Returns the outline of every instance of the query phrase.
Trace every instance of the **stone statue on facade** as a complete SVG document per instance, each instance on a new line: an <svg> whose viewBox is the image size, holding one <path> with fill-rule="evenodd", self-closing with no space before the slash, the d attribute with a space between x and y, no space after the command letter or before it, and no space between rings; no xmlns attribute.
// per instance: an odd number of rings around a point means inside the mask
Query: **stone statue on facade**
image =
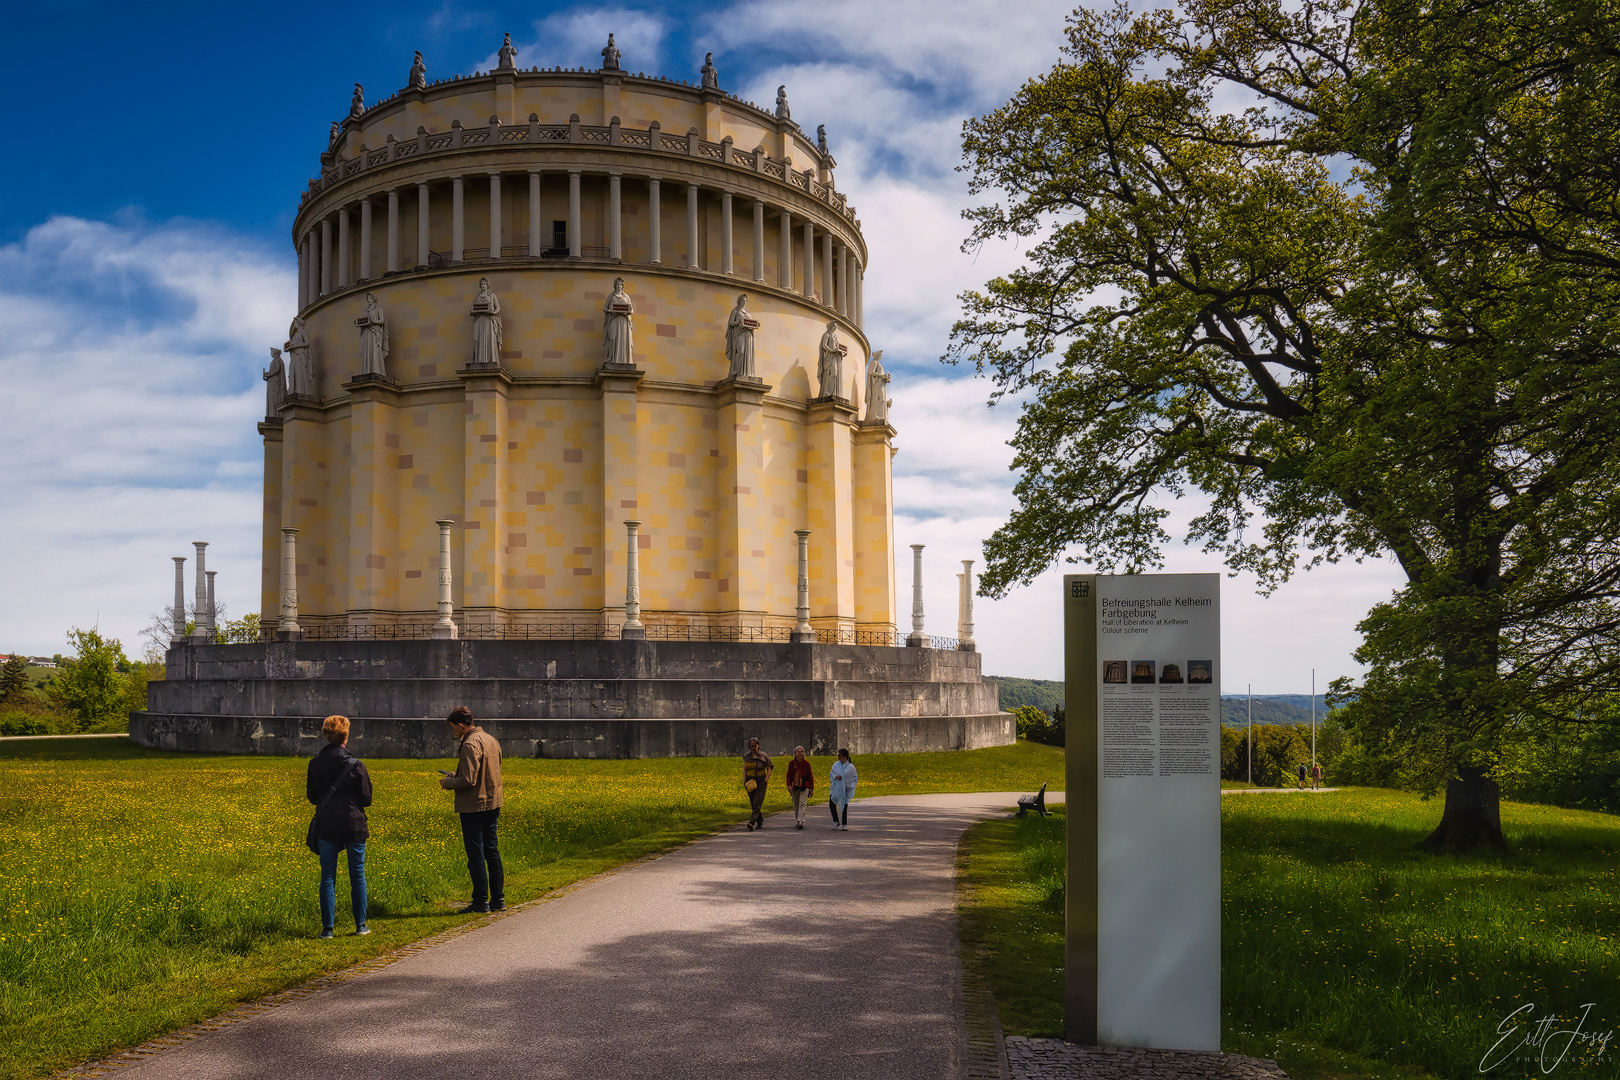
<svg viewBox="0 0 1620 1080"><path fill-rule="evenodd" d="M473 365L498 365L503 341L502 323L499 316L501 310L498 297L493 291L487 278L480 278L477 291L470 313L473 320Z"/></svg>
<svg viewBox="0 0 1620 1080"><path fill-rule="evenodd" d="M415 51L412 65L410 69L408 80L408 87L416 89L426 89L425 67L421 51Z"/></svg>
<svg viewBox="0 0 1620 1080"><path fill-rule="evenodd" d="M603 58L602 70L613 71L620 71L620 63L621 51L615 46L614 34L610 32L607 45L601 52Z"/></svg>
<svg viewBox="0 0 1620 1080"><path fill-rule="evenodd" d="M700 70L701 80L701 89L719 89L717 68L712 63L713 55L711 51L705 55L705 60Z"/></svg>
<svg viewBox="0 0 1620 1080"><path fill-rule="evenodd" d="M363 315L354 322L360 330L361 374L387 377L386 361L389 350L389 337L385 317L374 293L368 292L365 297L365 307Z"/></svg>
<svg viewBox="0 0 1620 1080"><path fill-rule="evenodd" d="M754 334L760 324L746 308L747 294L740 294L728 318L726 342L726 354L729 365L728 379L757 379L755 368Z"/></svg>
<svg viewBox="0 0 1620 1080"><path fill-rule="evenodd" d="M506 32L503 44L498 52L498 65L497 70L515 70L516 49L512 45L510 34Z"/></svg>
<svg viewBox="0 0 1620 1080"><path fill-rule="evenodd" d="M838 339L835 321L828 321L826 331L822 336L819 347L818 380L820 397L842 397L842 361L847 349Z"/></svg>
<svg viewBox="0 0 1620 1080"><path fill-rule="evenodd" d="M878 350L873 353L867 369L865 423L888 423L888 408L892 404L892 399L886 399L886 389L892 377L881 365L882 350Z"/></svg>
<svg viewBox="0 0 1620 1080"><path fill-rule="evenodd" d="M788 121L792 120L784 83L784 85L779 86L776 99L775 116L777 120Z"/></svg>
<svg viewBox="0 0 1620 1080"><path fill-rule="evenodd" d="M604 363L630 366L634 364L631 320L633 313L633 304L624 290L624 278L615 278L613 290L604 303Z"/></svg>
<svg viewBox="0 0 1620 1080"><path fill-rule="evenodd" d="M329 132L329 142L328 153L334 152L342 136L341 126L338 121L332 121Z"/></svg>
<svg viewBox="0 0 1620 1080"><path fill-rule="evenodd" d="M278 417L279 408L286 395L285 369L280 348L270 347L272 361L270 367L261 373L266 383L266 419Z"/></svg>
<svg viewBox="0 0 1620 1080"><path fill-rule="evenodd" d="M822 124L817 126L817 145L819 153L824 157L829 155L829 151L825 125Z"/></svg>
<svg viewBox="0 0 1620 1080"><path fill-rule="evenodd" d="M283 347L287 358L288 393L309 397L315 397L315 383L313 365L310 356L310 347L302 319L294 317L289 329L289 338Z"/></svg>
<svg viewBox="0 0 1620 1080"><path fill-rule="evenodd" d="M351 110L350 115L353 117L359 117L364 113L365 109L363 94L363 89L361 83L356 83L354 89L351 104Z"/></svg>

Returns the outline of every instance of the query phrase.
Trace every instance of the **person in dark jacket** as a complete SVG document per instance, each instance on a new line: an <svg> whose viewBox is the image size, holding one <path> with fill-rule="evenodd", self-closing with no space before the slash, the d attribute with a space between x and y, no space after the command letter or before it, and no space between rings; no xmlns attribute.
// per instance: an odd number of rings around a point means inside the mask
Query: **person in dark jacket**
<svg viewBox="0 0 1620 1080"><path fill-rule="evenodd" d="M333 938L338 852L347 851L352 913L358 935L368 935L365 871L365 844L370 836L365 808L372 804L372 783L365 765L347 751L350 722L345 716L333 715L323 721L322 733L329 744L309 762L305 792L309 802L318 806L315 824L321 873L320 888L321 938Z"/></svg>

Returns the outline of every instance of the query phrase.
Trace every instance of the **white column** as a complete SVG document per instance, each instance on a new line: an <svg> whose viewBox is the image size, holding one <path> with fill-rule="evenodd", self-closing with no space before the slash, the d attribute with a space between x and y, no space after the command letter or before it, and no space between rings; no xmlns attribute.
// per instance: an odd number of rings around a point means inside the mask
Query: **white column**
<svg viewBox="0 0 1620 1080"><path fill-rule="evenodd" d="M850 292L851 284L850 269L851 265L850 248L846 245L841 245L839 260L839 279L838 308L839 312L847 317L851 314Z"/></svg>
<svg viewBox="0 0 1620 1080"><path fill-rule="evenodd" d="M686 187L687 203L687 268L693 270L701 269L700 261L698 257L698 185L688 183Z"/></svg>
<svg viewBox="0 0 1620 1080"><path fill-rule="evenodd" d="M352 257L350 234L350 212L346 206L338 212L339 229L338 234L337 280L338 287L344 287L352 283L351 273Z"/></svg>
<svg viewBox="0 0 1620 1080"><path fill-rule="evenodd" d="M581 258L581 173L577 171L569 171L569 205L567 231L569 258Z"/></svg>
<svg viewBox="0 0 1620 1080"><path fill-rule="evenodd" d="M428 183L422 182L417 184L418 200L417 241L416 266L427 266L431 258L429 224L429 210L430 204Z"/></svg>
<svg viewBox="0 0 1620 1080"><path fill-rule="evenodd" d="M963 573L959 576L962 582L958 632L959 646L968 650L974 645L973 636L973 596L974 590L972 569L974 560L962 560Z"/></svg>
<svg viewBox="0 0 1620 1080"><path fill-rule="evenodd" d="M361 200L361 214L359 267L358 278L362 280L369 279L371 275L372 215L372 204L369 197Z"/></svg>
<svg viewBox="0 0 1620 1080"><path fill-rule="evenodd" d="M209 640L206 624L207 596L205 561L205 551L208 542L193 542L196 553L196 563L194 601L194 624L192 641L203 644Z"/></svg>
<svg viewBox="0 0 1620 1080"><path fill-rule="evenodd" d="M296 579L296 542L297 528L282 528L281 573L281 610L277 628L278 639L287 640L296 635L301 636L301 628L297 622L298 602Z"/></svg>
<svg viewBox="0 0 1620 1080"><path fill-rule="evenodd" d="M792 215L784 208L781 215L780 224L779 273L779 287L791 291L793 287L792 234Z"/></svg>
<svg viewBox="0 0 1620 1080"><path fill-rule="evenodd" d="M764 215L765 207L763 201L755 200L753 204L753 258L754 280L763 283L765 279L763 258L764 252Z"/></svg>
<svg viewBox="0 0 1620 1080"><path fill-rule="evenodd" d="M809 621L809 570L808 541L811 531L806 529L795 530L795 534L798 539L798 565L796 611L796 624L790 636L790 641L794 643L815 641L814 631Z"/></svg>
<svg viewBox="0 0 1620 1080"><path fill-rule="evenodd" d="M632 520L625 520L627 534L625 620L622 630L622 636L627 639L645 638L645 628L640 619L639 558L638 531L641 522Z"/></svg>
<svg viewBox="0 0 1620 1080"><path fill-rule="evenodd" d="M453 190L452 201L452 243L451 260L458 263L464 260L465 241L464 218L464 183L461 176L452 177Z"/></svg>
<svg viewBox="0 0 1620 1080"><path fill-rule="evenodd" d="M722 228L721 251L721 273L728 275L733 274L733 217L732 194L728 191L723 191L721 197L721 214Z"/></svg>
<svg viewBox="0 0 1620 1080"><path fill-rule="evenodd" d="M804 264L803 295L807 298L814 299L816 295L815 242L815 233L813 223L807 220L803 227Z"/></svg>
<svg viewBox="0 0 1620 1080"><path fill-rule="evenodd" d="M458 635L457 628L451 617L453 609L450 529L457 523L453 520L436 520L440 531L438 618L431 631L432 639L456 639Z"/></svg>
<svg viewBox="0 0 1620 1080"><path fill-rule="evenodd" d="M318 295L323 296L332 291L333 287L332 267L331 220L328 216L321 221L321 244L320 277Z"/></svg>
<svg viewBox="0 0 1620 1080"><path fill-rule="evenodd" d="M649 262L658 265L661 261L661 203L660 180L653 176L649 181Z"/></svg>
<svg viewBox="0 0 1620 1080"><path fill-rule="evenodd" d="M854 316L857 327L864 330L864 271L862 266L857 262L854 268L855 298L855 309Z"/></svg>
<svg viewBox="0 0 1620 1080"><path fill-rule="evenodd" d="M490 191L489 258L496 259L500 258L503 239L503 226L501 204L501 176L499 172L489 172Z"/></svg>
<svg viewBox="0 0 1620 1080"><path fill-rule="evenodd" d="M208 571L206 588L207 602L207 622L211 640L217 632L217 627L215 589L215 578L217 571Z"/></svg>
<svg viewBox="0 0 1620 1080"><path fill-rule="evenodd" d="M385 273L396 273L399 269L399 197L397 189L388 189L388 225Z"/></svg>
<svg viewBox="0 0 1620 1080"><path fill-rule="evenodd" d="M175 564L175 577L174 604L172 614L173 625L171 637L171 646L184 643L186 622L184 586L184 571L185 557L172 557Z"/></svg>
<svg viewBox="0 0 1620 1080"><path fill-rule="evenodd" d="M924 632L923 585L922 580L922 555L925 545L914 544L910 546L913 553L914 567L913 599L912 606L912 631L907 640L908 647L925 647L927 642Z"/></svg>
<svg viewBox="0 0 1620 1080"><path fill-rule="evenodd" d="M537 171L529 171L529 228L528 253L530 258L539 258L543 251L543 244L541 224L541 173Z"/></svg>
<svg viewBox="0 0 1620 1080"><path fill-rule="evenodd" d="M609 257L616 260L622 259L621 212L621 175L613 172L609 177Z"/></svg>
<svg viewBox="0 0 1620 1080"><path fill-rule="evenodd" d="M823 236L822 278L824 287L823 302L830 307L836 307L835 297L833 267L833 239L830 232Z"/></svg>

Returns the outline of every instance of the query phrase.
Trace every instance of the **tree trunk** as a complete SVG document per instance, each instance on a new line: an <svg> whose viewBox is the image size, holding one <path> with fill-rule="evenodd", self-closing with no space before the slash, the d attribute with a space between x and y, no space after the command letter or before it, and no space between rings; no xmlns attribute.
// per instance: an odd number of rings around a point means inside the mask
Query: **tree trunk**
<svg viewBox="0 0 1620 1080"><path fill-rule="evenodd" d="M1500 788L1497 782L1487 777L1483 767L1463 766L1458 769L1459 777L1448 781L1444 808L1440 824L1418 847L1437 853L1457 853L1480 850L1486 850L1505 853L1509 850L1500 826Z"/></svg>

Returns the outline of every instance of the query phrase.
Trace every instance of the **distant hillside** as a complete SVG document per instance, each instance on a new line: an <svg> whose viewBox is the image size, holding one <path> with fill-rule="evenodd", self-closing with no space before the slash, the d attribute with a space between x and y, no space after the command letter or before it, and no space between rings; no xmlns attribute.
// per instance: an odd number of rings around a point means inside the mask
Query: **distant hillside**
<svg viewBox="0 0 1620 1080"><path fill-rule="evenodd" d="M1064 700L1064 685L1063 681L1034 680L986 675L984 681L997 685L1000 709L1009 711L1023 705L1034 705L1050 715L1054 707L1062 705Z"/></svg>

